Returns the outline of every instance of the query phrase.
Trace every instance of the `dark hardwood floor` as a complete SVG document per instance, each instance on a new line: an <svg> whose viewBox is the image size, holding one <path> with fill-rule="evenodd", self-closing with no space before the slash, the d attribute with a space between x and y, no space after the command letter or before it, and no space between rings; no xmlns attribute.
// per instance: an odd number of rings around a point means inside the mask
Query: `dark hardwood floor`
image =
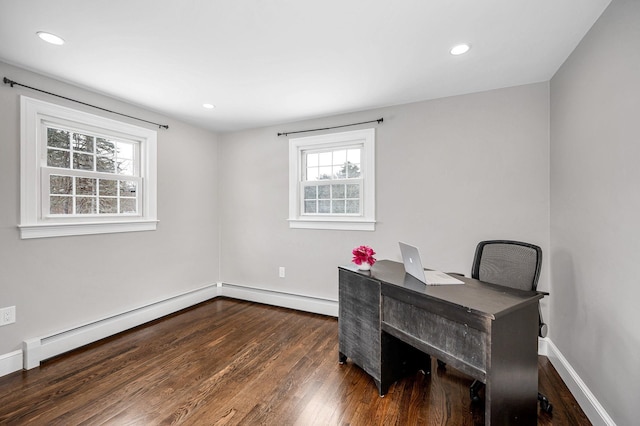
<svg viewBox="0 0 640 426"><path fill-rule="evenodd" d="M37 425L150 425L173 424L214 425L222 424L305 425L474 425L483 423L483 405L469 402L470 378L450 368L438 370L434 362L432 375L417 373L394 384L384 398L379 397L372 379L358 367L349 362L339 366L337 342L337 319L329 317L223 298L213 300L47 361L38 368L24 372L17 372L0 378L0 425L32 424ZM538 412L538 425L585 425L590 424L548 360L540 356L540 390L548 396L554 406L553 414Z"/></svg>

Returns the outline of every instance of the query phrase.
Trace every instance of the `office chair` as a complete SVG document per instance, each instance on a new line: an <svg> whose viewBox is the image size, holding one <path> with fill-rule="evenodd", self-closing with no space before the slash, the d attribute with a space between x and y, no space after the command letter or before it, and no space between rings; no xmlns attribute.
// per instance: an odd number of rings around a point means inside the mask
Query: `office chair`
<svg viewBox="0 0 640 426"><path fill-rule="evenodd" d="M486 282L527 291L536 290L542 263L542 249L535 245L522 242L503 240L481 241L477 246L471 273L472 278ZM472 383L470 390L470 396L473 401L479 401L478 393L483 384L477 380ZM552 412L552 405L544 395L538 393L538 399L542 410L548 413ZM539 337L546 337L547 326L543 321L539 305Z"/></svg>

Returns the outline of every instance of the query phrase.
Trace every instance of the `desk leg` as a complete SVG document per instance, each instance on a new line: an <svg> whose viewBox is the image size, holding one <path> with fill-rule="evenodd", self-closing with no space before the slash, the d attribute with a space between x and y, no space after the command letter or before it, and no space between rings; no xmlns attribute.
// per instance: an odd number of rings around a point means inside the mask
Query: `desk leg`
<svg viewBox="0 0 640 426"><path fill-rule="evenodd" d="M492 325L492 334L490 367L487 372L487 381L485 391L485 423L492 425L514 424L523 425L537 425L537 399L538 377L537 354L537 304L532 305L495 320Z"/></svg>

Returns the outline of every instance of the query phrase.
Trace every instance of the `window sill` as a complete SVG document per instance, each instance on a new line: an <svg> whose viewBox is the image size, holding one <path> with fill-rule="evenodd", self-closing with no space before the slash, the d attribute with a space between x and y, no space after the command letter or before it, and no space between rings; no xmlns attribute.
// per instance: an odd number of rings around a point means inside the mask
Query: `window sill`
<svg viewBox="0 0 640 426"><path fill-rule="evenodd" d="M335 230L373 231L375 231L375 220L360 219L354 220L350 220L342 218L296 218L288 220L290 228L299 229L312 229Z"/></svg>
<svg viewBox="0 0 640 426"><path fill-rule="evenodd" d="M156 230L158 220L136 220L134 221L104 222L64 223L47 223L31 225L19 225L21 239L28 239L67 236L112 233L150 231Z"/></svg>

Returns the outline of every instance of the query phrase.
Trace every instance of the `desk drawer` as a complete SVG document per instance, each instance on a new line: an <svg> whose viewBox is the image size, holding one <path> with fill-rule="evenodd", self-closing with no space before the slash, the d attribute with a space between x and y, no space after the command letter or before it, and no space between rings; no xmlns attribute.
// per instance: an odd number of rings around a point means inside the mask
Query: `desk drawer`
<svg viewBox="0 0 640 426"><path fill-rule="evenodd" d="M457 322L415 306L387 296L383 296L382 305L382 322L416 339L421 343L422 349L461 370L476 376L478 372L486 373L486 354L488 342L488 336L486 332L470 327L463 323ZM464 368L469 365L472 369Z"/></svg>

